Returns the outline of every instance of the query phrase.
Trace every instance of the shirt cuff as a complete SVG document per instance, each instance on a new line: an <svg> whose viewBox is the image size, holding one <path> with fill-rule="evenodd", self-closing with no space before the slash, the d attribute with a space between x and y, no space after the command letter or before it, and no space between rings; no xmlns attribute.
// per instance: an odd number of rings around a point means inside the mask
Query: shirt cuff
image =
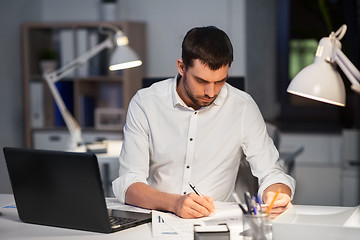
<svg viewBox="0 0 360 240"><path fill-rule="evenodd" d="M279 173L274 176L275 175L273 175L267 179L262 182L259 187L258 193L261 197L262 200L263 191L264 193L265 189L271 185L278 183L281 183L288 186L290 188L291 192L291 200L293 199L295 191L295 187L296 183L294 178L284 173Z"/></svg>
<svg viewBox="0 0 360 240"><path fill-rule="evenodd" d="M133 176L135 177L129 177L126 179L123 177L119 177L112 182L112 184L113 192L115 196L121 203L125 204L125 198L126 192L130 185L131 185L136 182L141 182L147 184L147 182L142 180L137 177Z"/></svg>

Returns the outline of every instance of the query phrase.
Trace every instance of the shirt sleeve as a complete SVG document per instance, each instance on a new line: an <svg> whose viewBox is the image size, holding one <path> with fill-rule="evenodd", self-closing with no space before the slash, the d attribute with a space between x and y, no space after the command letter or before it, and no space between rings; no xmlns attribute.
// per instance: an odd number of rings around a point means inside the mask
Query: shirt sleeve
<svg viewBox="0 0 360 240"><path fill-rule="evenodd" d="M126 123L124 127L124 139L119 160L120 164L119 171L119 177L113 181L113 193L120 202L125 203L125 195L127 190L130 185L136 182L140 182L147 183L147 181L149 170L149 138L148 129L149 129L145 112L140 101L139 93L137 93L130 102L126 119Z"/></svg>
<svg viewBox="0 0 360 240"><path fill-rule="evenodd" d="M295 190L295 181L292 177L285 173L280 165L279 158L279 154L272 140L269 136L266 129L266 125L256 103L252 100L248 105L243 120L243 127L244 139L242 147L247 160L249 163L251 168L252 174L258 178L259 184L259 188L258 193L262 196L264 190L269 186L276 183L282 183L288 186L291 190L291 198L293 198Z"/></svg>

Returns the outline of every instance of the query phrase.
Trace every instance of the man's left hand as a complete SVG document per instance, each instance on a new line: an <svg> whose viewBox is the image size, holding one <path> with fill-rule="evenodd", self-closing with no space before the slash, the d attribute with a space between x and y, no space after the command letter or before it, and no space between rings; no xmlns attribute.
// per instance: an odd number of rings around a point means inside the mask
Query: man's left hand
<svg viewBox="0 0 360 240"><path fill-rule="evenodd" d="M289 187L287 185L279 183L275 184L271 185L267 188L265 190L263 194L263 200L265 204L269 207L277 191L279 191L279 193L269 213L272 220L278 216L286 210L292 206L291 201L291 191Z"/></svg>

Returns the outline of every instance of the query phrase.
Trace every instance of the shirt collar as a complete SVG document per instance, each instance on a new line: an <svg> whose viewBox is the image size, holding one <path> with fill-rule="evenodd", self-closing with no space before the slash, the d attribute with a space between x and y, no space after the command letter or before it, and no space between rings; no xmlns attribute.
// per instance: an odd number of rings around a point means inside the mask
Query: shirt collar
<svg viewBox="0 0 360 240"><path fill-rule="evenodd" d="M173 106L175 107L178 105L185 107L189 109L191 108L189 107L188 107L180 97L177 92L176 90L178 82L178 80L182 77L180 76L182 75L178 74L173 78L172 87L172 92ZM207 107L212 107L210 106L215 105L219 106L223 104L227 95L227 88L226 84L224 84L217 97L211 105ZM201 109L203 109L202 107Z"/></svg>
<svg viewBox="0 0 360 240"><path fill-rule="evenodd" d="M176 90L177 89L177 85L178 81L181 77L180 73L179 75L178 73L174 78L172 82L172 92L173 106L176 107L178 105L182 106L187 107L185 103L183 101L178 94Z"/></svg>
<svg viewBox="0 0 360 240"><path fill-rule="evenodd" d="M213 103L214 105L221 106L224 102L226 98L228 90L226 83L225 83L219 93L217 97Z"/></svg>

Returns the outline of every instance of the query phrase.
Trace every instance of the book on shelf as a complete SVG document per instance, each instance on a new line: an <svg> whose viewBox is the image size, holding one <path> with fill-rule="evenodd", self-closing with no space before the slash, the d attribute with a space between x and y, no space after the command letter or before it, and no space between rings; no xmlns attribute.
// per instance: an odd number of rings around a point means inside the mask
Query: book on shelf
<svg viewBox="0 0 360 240"><path fill-rule="evenodd" d="M121 84L111 83L105 83L100 86L100 102L102 107L115 108L123 108L123 87Z"/></svg>
<svg viewBox="0 0 360 240"><path fill-rule="evenodd" d="M31 128L41 128L45 126L44 104L44 87L42 82L31 82L29 86L29 88L30 94L29 92L30 100L30 124Z"/></svg>
<svg viewBox="0 0 360 240"><path fill-rule="evenodd" d="M95 106L95 97L93 96L87 95L83 95L81 96L80 97L80 126L83 127L94 127Z"/></svg>
<svg viewBox="0 0 360 240"><path fill-rule="evenodd" d="M76 57L78 57L85 53L85 52L89 50L88 35L88 31L85 29L78 29L76 32L76 48L77 52ZM78 67L77 72L77 76L80 77L87 77L89 74L89 63L87 60L85 63L81 64L82 65Z"/></svg>
<svg viewBox="0 0 360 240"><path fill-rule="evenodd" d="M100 59L99 55L96 55L89 59L89 75L92 76L96 76L100 75ZM89 30L88 33L89 49L91 49L97 45L98 45L99 41L99 35L97 30Z"/></svg>
<svg viewBox="0 0 360 240"><path fill-rule="evenodd" d="M73 82L71 81L61 81L63 82L58 82L57 81L56 86L69 112L73 115L74 115L74 107L73 88ZM57 105L54 99L55 109L55 126L59 127L60 126L66 126L65 122Z"/></svg>
<svg viewBox="0 0 360 240"><path fill-rule="evenodd" d="M60 58L60 67L64 66L65 65L74 59L75 57L74 31L71 29L64 29L59 31L59 44L60 50L59 48ZM69 72L66 77L71 78L75 76L74 72Z"/></svg>

